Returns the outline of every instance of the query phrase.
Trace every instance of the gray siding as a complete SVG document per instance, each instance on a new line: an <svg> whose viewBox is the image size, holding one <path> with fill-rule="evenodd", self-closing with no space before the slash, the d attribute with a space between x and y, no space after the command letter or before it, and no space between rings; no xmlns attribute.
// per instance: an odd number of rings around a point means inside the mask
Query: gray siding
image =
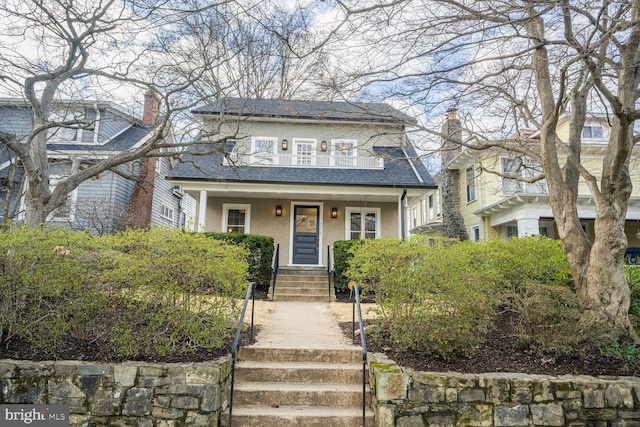
<svg viewBox="0 0 640 427"><path fill-rule="evenodd" d="M112 112L108 111L101 111L100 125L98 130L99 134L99 139L100 143L104 143L104 142L109 140L119 133L127 128L132 124L127 121Z"/></svg>
<svg viewBox="0 0 640 427"><path fill-rule="evenodd" d="M194 226L196 205L195 199L187 194L180 198L173 194L173 185L163 178L171 171L171 161L167 158L157 158L156 176L154 182L154 193L152 211L152 225L157 226L176 227L185 226L192 230ZM162 215L163 205L173 210L172 218L169 219Z"/></svg>

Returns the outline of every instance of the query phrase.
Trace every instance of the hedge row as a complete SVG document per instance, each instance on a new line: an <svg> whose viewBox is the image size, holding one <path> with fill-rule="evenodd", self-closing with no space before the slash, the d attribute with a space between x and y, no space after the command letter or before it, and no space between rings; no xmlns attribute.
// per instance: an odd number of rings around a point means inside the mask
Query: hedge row
<svg viewBox="0 0 640 427"><path fill-rule="evenodd" d="M243 297L247 284L247 252L242 248L196 234L189 234L162 228L147 231L130 230L114 235L94 236L86 233L44 228L34 229L18 228L0 232L0 339L3 345L10 345L13 340L27 340L32 347L54 358L64 356L66 343L75 342L77 346L96 345L111 357L135 358L171 352L188 352L200 348L211 349L220 347L231 332L233 322L237 317L237 298Z"/></svg>
<svg viewBox="0 0 640 427"><path fill-rule="evenodd" d="M445 358L469 353L479 344L485 332L492 328L496 308L511 309L518 317L518 338L536 350L558 353L568 351L575 342L562 338L567 332L577 338L581 336L575 329L579 312L575 296L570 288L571 280L569 267L560 242L544 238L512 239L506 242L496 240L484 243L462 242L443 240L436 243L420 237L404 241L389 239L368 240L354 245L349 249L351 256L345 277L360 284L365 292L373 295L378 305L381 319L378 325L382 332L391 336L398 347L440 356Z"/></svg>

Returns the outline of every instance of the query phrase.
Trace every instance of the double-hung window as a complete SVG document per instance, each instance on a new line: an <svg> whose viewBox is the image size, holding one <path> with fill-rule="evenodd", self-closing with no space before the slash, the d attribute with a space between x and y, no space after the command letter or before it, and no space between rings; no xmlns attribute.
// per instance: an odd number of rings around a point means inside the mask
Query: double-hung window
<svg viewBox="0 0 640 427"><path fill-rule="evenodd" d="M502 184L502 194L509 195L515 194L521 192L540 194L546 193L546 181L543 179L532 182L527 182L517 179L517 177L521 177L525 179L532 179L542 174L542 169L540 165L528 158L523 159L517 158L507 158L501 158L501 173L504 175L501 180ZM507 178L512 176L516 178Z"/></svg>
<svg viewBox="0 0 640 427"><path fill-rule="evenodd" d="M65 203L57 208L48 216L47 220L52 221L74 221L75 217L77 194L77 188L70 192L67 196ZM66 178L62 176L51 176L49 179L49 187L52 192L55 189L59 182Z"/></svg>
<svg viewBox="0 0 640 427"><path fill-rule="evenodd" d="M277 138L273 137L253 137L252 142L251 151L253 159L251 163L264 164L273 164L276 152L277 142Z"/></svg>
<svg viewBox="0 0 640 427"><path fill-rule="evenodd" d="M337 167L351 167L355 165L356 157L356 140L337 139L332 141L332 152L334 160L334 165Z"/></svg>
<svg viewBox="0 0 640 427"><path fill-rule="evenodd" d="M250 210L251 206L247 204L223 204L223 217L222 230L231 233L238 233L247 234L251 231L249 229L250 221Z"/></svg>
<svg viewBox="0 0 640 427"><path fill-rule="evenodd" d="M582 132L582 138L585 139L595 139L602 140L604 137L603 127L598 125L588 125L583 127Z"/></svg>
<svg viewBox="0 0 640 427"><path fill-rule="evenodd" d="M466 169L466 188L467 202L471 202L476 200L476 192L475 175L475 171L473 166Z"/></svg>

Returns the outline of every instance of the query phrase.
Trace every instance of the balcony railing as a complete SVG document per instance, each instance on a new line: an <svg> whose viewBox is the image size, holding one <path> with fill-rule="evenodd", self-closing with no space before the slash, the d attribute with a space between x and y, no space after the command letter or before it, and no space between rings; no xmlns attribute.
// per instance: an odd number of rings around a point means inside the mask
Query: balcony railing
<svg viewBox="0 0 640 427"><path fill-rule="evenodd" d="M254 154L248 154L230 153L225 160L225 164L231 164L237 166L304 167L323 168L352 169L384 169L384 158L368 156L341 156L319 155L297 155L260 153Z"/></svg>

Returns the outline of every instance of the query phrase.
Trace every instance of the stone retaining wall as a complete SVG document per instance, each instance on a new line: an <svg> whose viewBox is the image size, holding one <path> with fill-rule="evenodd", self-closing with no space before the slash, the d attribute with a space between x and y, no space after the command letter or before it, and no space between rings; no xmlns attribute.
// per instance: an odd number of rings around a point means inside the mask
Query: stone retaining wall
<svg viewBox="0 0 640 427"><path fill-rule="evenodd" d="M369 368L377 427L472 426L582 426L606 427L640 426L640 378L630 377L549 376L517 374L468 374L415 372L403 369L378 355L370 355Z"/></svg>
<svg viewBox="0 0 640 427"><path fill-rule="evenodd" d="M33 362L9 360L0 360L1 403L63 404L70 406L70 423L72 427L114 425L144 427L217 426L222 410L227 406L230 380L230 358L224 358L216 361L186 364L154 364L138 362L129 362L121 364L96 364L71 361L51 362Z"/></svg>

